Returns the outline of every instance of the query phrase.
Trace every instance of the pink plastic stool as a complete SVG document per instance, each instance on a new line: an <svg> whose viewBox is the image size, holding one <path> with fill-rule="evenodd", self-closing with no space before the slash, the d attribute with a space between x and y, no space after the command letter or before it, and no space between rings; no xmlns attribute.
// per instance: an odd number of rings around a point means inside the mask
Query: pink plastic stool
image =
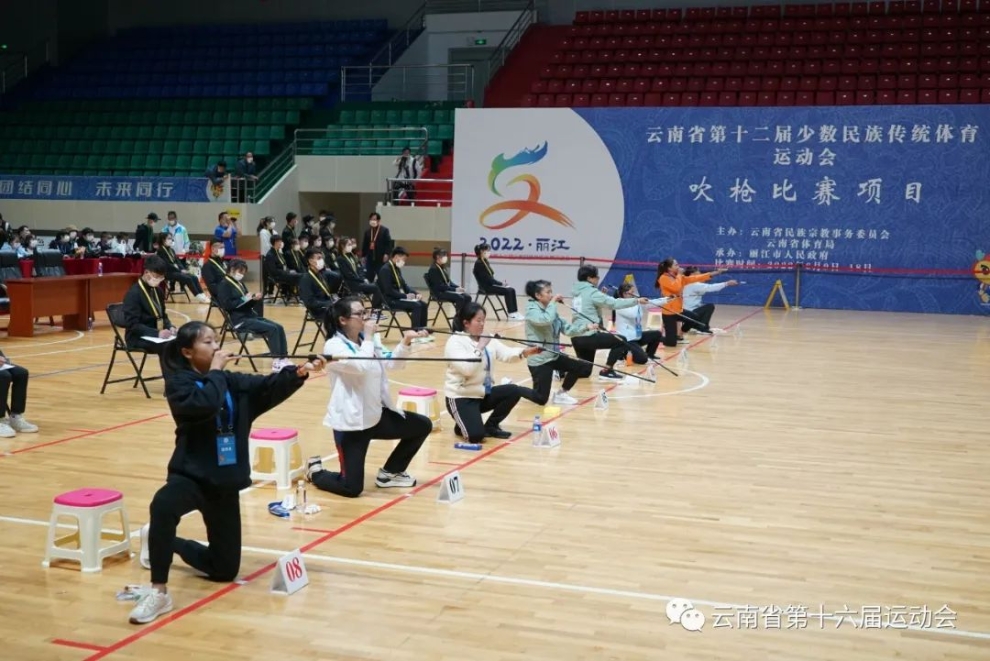
<svg viewBox="0 0 990 661"><path fill-rule="evenodd" d="M306 469L298 439L297 430L286 428L265 428L252 431L249 438L249 454L251 458L251 480L275 480L277 489L289 489L295 479L305 474ZM261 461L265 461L264 468ZM260 456L264 453L265 457Z"/></svg>
<svg viewBox="0 0 990 661"><path fill-rule="evenodd" d="M646 324L646 328L657 328L662 327L662 308L650 308L648 311L648 315Z"/></svg>
<svg viewBox="0 0 990 661"><path fill-rule="evenodd" d="M440 414L441 410L437 392L434 388L412 387L401 388L396 405L401 410L412 411L430 418L433 424L433 432L439 431L441 427Z"/></svg>
<svg viewBox="0 0 990 661"><path fill-rule="evenodd" d="M82 572L98 572L102 570L103 559L125 552L130 553L130 538L129 523L123 500L123 494L117 491L99 488L83 488L55 496L50 522L43 565L48 568L52 560L62 559L80 562ZM73 517L77 523L76 531L60 538L55 538L60 517ZM115 512L119 513L121 525L119 533L112 531L102 532L105 515ZM113 541L109 546L101 546L104 540Z"/></svg>

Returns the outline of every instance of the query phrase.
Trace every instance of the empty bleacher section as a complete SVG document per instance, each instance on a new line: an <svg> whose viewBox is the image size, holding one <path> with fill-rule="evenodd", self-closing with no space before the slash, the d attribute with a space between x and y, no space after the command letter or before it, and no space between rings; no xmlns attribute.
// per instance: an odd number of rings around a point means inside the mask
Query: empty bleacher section
<svg viewBox="0 0 990 661"><path fill-rule="evenodd" d="M387 25L381 19L284 24L132 29L106 42L48 76L46 80L25 90L15 106L0 113L0 170L7 173L139 176L198 176L222 158L232 170L240 155L252 150L263 164L267 155L277 153L304 121L309 108L332 105L339 90L339 67L369 60L388 39Z"/></svg>
<svg viewBox="0 0 990 661"><path fill-rule="evenodd" d="M325 132L307 131L304 135L312 135L307 139L300 136L298 150L300 154L323 155L351 155L362 154L397 155L405 148L424 153L435 159L451 152L454 133L454 102L358 102L341 104L332 123L327 126Z"/></svg>
<svg viewBox="0 0 990 661"><path fill-rule="evenodd" d="M990 0L914 0L908 1L639 10L580 11L564 34L554 30L556 48L546 55L530 39L530 58L517 57L498 74L507 80L528 75L530 88L524 91L498 80L490 87L486 104L553 107L616 106L754 106L990 103Z"/></svg>

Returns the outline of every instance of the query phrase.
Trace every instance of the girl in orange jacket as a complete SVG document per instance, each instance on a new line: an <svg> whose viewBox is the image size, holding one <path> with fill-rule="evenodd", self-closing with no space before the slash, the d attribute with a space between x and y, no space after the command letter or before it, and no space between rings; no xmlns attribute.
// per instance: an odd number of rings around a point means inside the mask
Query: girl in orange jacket
<svg viewBox="0 0 990 661"><path fill-rule="evenodd" d="M656 284L661 293L661 297L674 297L665 307L662 313L664 341L664 347L676 347L679 342L685 340L680 334L680 314L683 310L682 292L685 285L695 282L707 281L713 276L726 272L726 268L707 273L684 276L676 258L667 258L658 264L657 279Z"/></svg>

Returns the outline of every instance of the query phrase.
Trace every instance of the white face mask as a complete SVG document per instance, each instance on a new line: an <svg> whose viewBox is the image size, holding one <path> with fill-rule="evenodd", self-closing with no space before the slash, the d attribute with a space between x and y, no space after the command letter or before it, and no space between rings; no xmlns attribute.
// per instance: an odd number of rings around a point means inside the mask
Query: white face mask
<svg viewBox="0 0 990 661"><path fill-rule="evenodd" d="M305 251L308 247L308 243L301 243L303 244L299 244L299 250L301 251Z"/></svg>
<svg viewBox="0 0 990 661"><path fill-rule="evenodd" d="M225 249L221 248L219 249L214 250L214 255L218 257L223 257L225 253Z"/></svg>
<svg viewBox="0 0 990 661"><path fill-rule="evenodd" d="M37 240L32 239L29 243L29 247L31 248L35 248L37 245Z"/></svg>
<svg viewBox="0 0 990 661"><path fill-rule="evenodd" d="M405 265L405 260L397 260L395 263L396 267L402 269Z"/></svg>
<svg viewBox="0 0 990 661"><path fill-rule="evenodd" d="M253 163L254 159L252 158L247 158L246 161L248 164Z"/></svg>
<svg viewBox="0 0 990 661"><path fill-rule="evenodd" d="M170 247L173 245L173 241L169 240L167 241L165 241L164 244L166 247Z"/></svg>
<svg viewBox="0 0 990 661"><path fill-rule="evenodd" d="M84 239L88 242L92 242L93 238L93 236L91 235L87 235Z"/></svg>
<svg viewBox="0 0 990 661"><path fill-rule="evenodd" d="M447 263L448 259L448 258L444 256L439 259L439 263L442 265Z"/></svg>
<svg viewBox="0 0 990 661"><path fill-rule="evenodd" d="M152 287L157 288L164 281L164 277L152 276L148 278L148 284Z"/></svg>
<svg viewBox="0 0 990 661"><path fill-rule="evenodd" d="M313 247L316 248L322 248L322 243L320 242L316 242Z"/></svg>
<svg viewBox="0 0 990 661"><path fill-rule="evenodd" d="M242 281L244 277L244 273L234 273L233 276L236 281Z"/></svg>
<svg viewBox="0 0 990 661"><path fill-rule="evenodd" d="M168 222L168 223L170 227L175 227L177 224L177 220L175 219L170 219Z"/></svg>
<svg viewBox="0 0 990 661"><path fill-rule="evenodd" d="M316 266L317 270L323 270L325 267L325 261L321 259L316 261Z"/></svg>
<svg viewBox="0 0 990 661"><path fill-rule="evenodd" d="M75 239L77 235L77 233L75 232L70 232L69 235L69 239Z"/></svg>
<svg viewBox="0 0 990 661"><path fill-rule="evenodd" d="M344 252L347 253L351 253L353 250L354 246L348 245L346 247L345 245Z"/></svg>

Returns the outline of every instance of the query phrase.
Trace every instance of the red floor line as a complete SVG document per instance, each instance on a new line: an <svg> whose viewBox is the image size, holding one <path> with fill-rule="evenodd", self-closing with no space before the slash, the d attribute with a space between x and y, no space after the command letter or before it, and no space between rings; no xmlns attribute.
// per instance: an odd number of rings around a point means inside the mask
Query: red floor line
<svg viewBox="0 0 990 661"><path fill-rule="evenodd" d="M97 430L83 429L68 429L65 431L80 433L86 433L90 434L97 433Z"/></svg>
<svg viewBox="0 0 990 661"><path fill-rule="evenodd" d="M300 553L306 553L335 537L373 518L412 497L440 483L447 475L467 468L529 436L532 432L528 430L510 439L483 451L478 455L470 459L416 487L406 494L397 497L335 529L328 531L300 548ZM133 634L106 647L88 657L83 661L98 661L124 648L188 614L199 610L235 590L272 571L277 565L277 561L267 564L242 578L240 582L231 583L175 612L145 626ZM576 405L545 421L549 423L561 418L596 399L598 395L593 395L582 400ZM759 309L725 327L730 328L747 320L763 310ZM705 336L688 347L700 345L715 336ZM614 384L604 389L610 391L622 384Z"/></svg>
<svg viewBox="0 0 990 661"><path fill-rule="evenodd" d="M306 527L297 527L293 526L291 530L299 531L316 533L325 534L330 534L334 532L333 530L312 528Z"/></svg>
<svg viewBox="0 0 990 661"><path fill-rule="evenodd" d="M56 638L51 641L54 644L62 646L99 652L105 650L106 648L102 646L87 643Z"/></svg>
<svg viewBox="0 0 990 661"><path fill-rule="evenodd" d="M32 451L43 448L61 444L80 439L141 424L169 416L169 413L163 413L150 417L132 421L94 431L82 433L72 436L52 441L37 444L15 450L10 453L14 455Z"/></svg>
<svg viewBox="0 0 990 661"><path fill-rule="evenodd" d="M439 465L456 466L460 466L460 464L456 462L433 461L429 461L431 462L427 462L431 465Z"/></svg>

